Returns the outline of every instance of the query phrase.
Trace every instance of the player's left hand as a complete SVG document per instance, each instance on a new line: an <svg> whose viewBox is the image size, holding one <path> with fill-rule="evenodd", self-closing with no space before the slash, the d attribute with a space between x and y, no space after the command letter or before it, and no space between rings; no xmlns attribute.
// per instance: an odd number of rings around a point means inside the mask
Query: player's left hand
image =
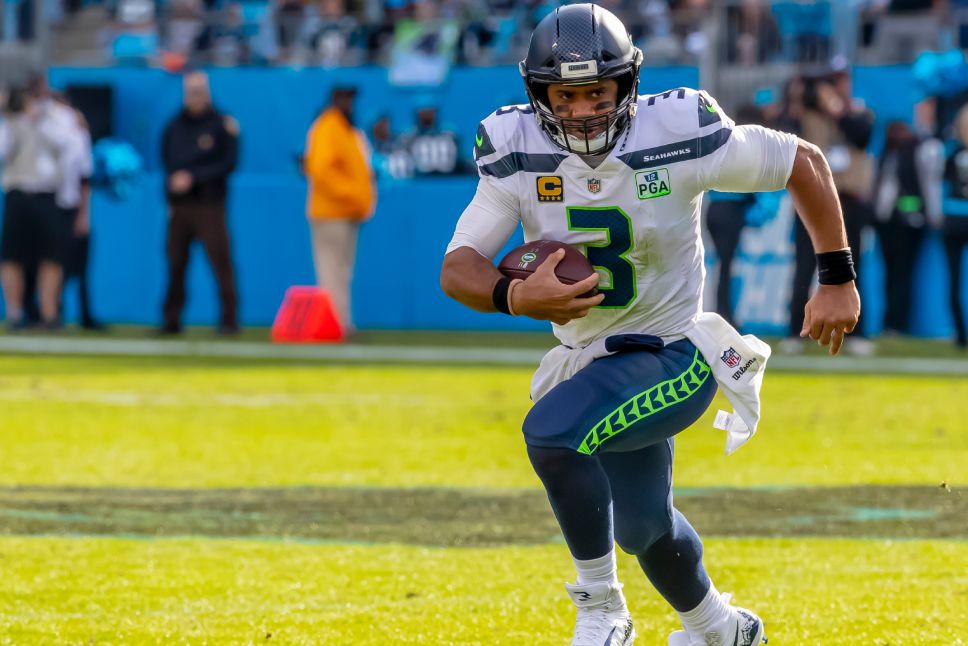
<svg viewBox="0 0 968 646"><path fill-rule="evenodd" d="M804 322L800 337L808 336L823 346L829 346L829 355L837 355L843 343L845 335L853 331L859 318L861 304L855 281L839 285L820 285L816 292L806 304Z"/></svg>

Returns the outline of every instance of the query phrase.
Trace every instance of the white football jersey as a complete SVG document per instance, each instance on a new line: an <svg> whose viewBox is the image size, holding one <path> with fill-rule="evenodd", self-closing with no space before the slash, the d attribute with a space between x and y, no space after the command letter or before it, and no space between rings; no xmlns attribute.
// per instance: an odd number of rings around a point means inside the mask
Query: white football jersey
<svg viewBox="0 0 968 646"><path fill-rule="evenodd" d="M736 126L708 94L691 89L677 88L660 94L639 97L636 114L614 148L596 168L591 168L578 154L569 154L554 144L540 127L529 105L507 106L489 115L477 129L475 154L480 178L476 195L462 215L447 251L467 245L492 261L520 223L526 241L548 239L566 242L582 250L602 277L599 287L607 296L585 317L554 328L555 335L567 346L582 347L603 336L629 332L651 334L669 340L681 337L701 311L704 270L700 223L702 195L708 189L731 192L773 191L786 187L797 149L797 137L758 126Z"/></svg>

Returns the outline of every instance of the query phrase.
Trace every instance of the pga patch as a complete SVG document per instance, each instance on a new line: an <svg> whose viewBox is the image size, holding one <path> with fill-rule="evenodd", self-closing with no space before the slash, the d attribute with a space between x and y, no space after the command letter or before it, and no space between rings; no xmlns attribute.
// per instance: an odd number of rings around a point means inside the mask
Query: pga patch
<svg viewBox="0 0 968 646"><path fill-rule="evenodd" d="M563 202L563 182L561 176L553 175L551 176L538 176L536 180L537 197L539 202Z"/></svg>
<svg viewBox="0 0 968 646"><path fill-rule="evenodd" d="M635 175L635 182L638 198L642 200L655 198L664 196L671 193L671 184L667 168L659 168L659 169L639 171Z"/></svg>

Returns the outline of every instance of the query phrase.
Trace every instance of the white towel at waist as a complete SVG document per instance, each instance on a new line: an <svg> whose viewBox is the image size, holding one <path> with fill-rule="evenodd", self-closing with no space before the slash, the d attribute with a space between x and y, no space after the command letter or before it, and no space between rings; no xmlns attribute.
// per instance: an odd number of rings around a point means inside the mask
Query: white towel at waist
<svg viewBox="0 0 968 646"><path fill-rule="evenodd" d="M726 455L732 453L752 437L756 430L760 414L759 395L766 363L771 353L769 345L752 335L742 335L718 314L708 312L699 314L692 328L684 333L704 356L720 388L734 408L733 414L718 410L713 426L727 432ZM595 341L583 348L571 348L560 345L547 352L533 376L531 386L531 399L536 402L561 382L571 377L594 360L612 354L605 349L606 337ZM662 338L666 345L684 336Z"/></svg>
<svg viewBox="0 0 968 646"><path fill-rule="evenodd" d="M705 357L721 390L734 409L733 413L718 410L713 426L727 432L726 455L731 454L751 438L755 432L760 418L760 393L766 364L772 352L769 345L753 335L742 335L717 313L705 312L699 315L694 326L685 334Z"/></svg>

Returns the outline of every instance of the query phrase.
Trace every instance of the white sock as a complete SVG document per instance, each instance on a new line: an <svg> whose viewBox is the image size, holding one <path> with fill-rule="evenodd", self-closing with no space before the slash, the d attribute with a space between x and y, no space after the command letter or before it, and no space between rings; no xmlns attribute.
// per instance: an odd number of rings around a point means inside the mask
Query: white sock
<svg viewBox="0 0 968 646"><path fill-rule="evenodd" d="M574 559L577 573L577 585L585 585L595 583L618 583L617 577L616 556L614 547L609 553L601 557L593 559L585 560Z"/></svg>
<svg viewBox="0 0 968 646"><path fill-rule="evenodd" d="M729 618L731 613L730 607L722 598L715 586L711 583L709 591L697 607L689 611L678 613L685 629L692 636L703 636L706 632L714 629Z"/></svg>

